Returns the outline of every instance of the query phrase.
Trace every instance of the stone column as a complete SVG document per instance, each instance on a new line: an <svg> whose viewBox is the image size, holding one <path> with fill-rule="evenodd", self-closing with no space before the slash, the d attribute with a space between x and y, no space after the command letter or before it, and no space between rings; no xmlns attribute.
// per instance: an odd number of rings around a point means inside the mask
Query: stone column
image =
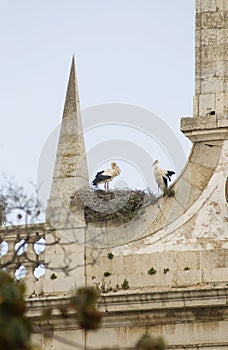
<svg viewBox="0 0 228 350"><path fill-rule="evenodd" d="M193 105L193 115L194 119L190 118L182 118L181 123L181 129L192 142L199 141L224 139L227 138L227 129L223 130L228 124L228 77L227 73L228 69L228 5L227 0L196 0L195 39L195 93Z"/></svg>

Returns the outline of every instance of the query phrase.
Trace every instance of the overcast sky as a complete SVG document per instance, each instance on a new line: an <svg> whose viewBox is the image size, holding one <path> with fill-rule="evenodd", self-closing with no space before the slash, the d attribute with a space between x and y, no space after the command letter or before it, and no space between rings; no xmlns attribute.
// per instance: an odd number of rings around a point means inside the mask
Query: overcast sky
<svg viewBox="0 0 228 350"><path fill-rule="evenodd" d="M0 91L1 107L0 150L1 172L15 177L18 182L24 183L30 180L36 183L39 160L43 148L49 136L61 121L63 107L72 54L75 53L81 105L82 109L102 104L118 103L136 106L147 110L156 115L172 129L187 157L190 147L190 143L179 130L180 117L192 115L192 99L194 92L194 13L195 1L191 0L79 0L19 0L0 0L0 43L1 47L0 64ZM87 134L87 145L88 149L101 141L101 131ZM120 129L112 129L110 134L105 130L106 139L117 133L122 140L125 136ZM152 157L161 158L167 163L166 159L159 155L158 149ZM140 142L140 135L136 135L134 142ZM169 163L162 166L172 166L172 158ZM92 175L96 169L90 169Z"/></svg>

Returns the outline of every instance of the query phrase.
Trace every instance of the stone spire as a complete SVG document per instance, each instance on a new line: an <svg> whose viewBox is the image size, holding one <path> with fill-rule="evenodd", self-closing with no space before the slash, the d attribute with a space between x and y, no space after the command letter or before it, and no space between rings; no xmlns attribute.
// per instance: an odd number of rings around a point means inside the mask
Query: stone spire
<svg viewBox="0 0 228 350"><path fill-rule="evenodd" d="M53 226L65 226L70 222L75 224L76 226L81 225L84 220L83 212L79 210L77 213L77 217L71 215L70 205L72 194L77 190L88 185L88 175L87 164L84 141L80 109L78 88L77 84L75 64L75 60L73 56L72 62L67 90L60 133L56 159L55 164L51 192L47 210L47 218Z"/></svg>
<svg viewBox="0 0 228 350"><path fill-rule="evenodd" d="M70 73L67 90L65 101L64 109L63 114L63 118L65 118L70 114L78 111L80 114L79 95L76 77L75 63L75 59L73 54L71 68Z"/></svg>

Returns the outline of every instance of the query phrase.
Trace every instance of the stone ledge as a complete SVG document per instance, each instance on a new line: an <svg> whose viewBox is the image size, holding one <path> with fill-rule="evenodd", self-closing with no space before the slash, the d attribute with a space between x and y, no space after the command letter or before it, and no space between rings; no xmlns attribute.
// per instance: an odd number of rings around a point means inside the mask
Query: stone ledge
<svg viewBox="0 0 228 350"><path fill-rule="evenodd" d="M225 117L221 119L216 116L196 117L185 117L181 118L180 128L183 133L193 142L220 140L228 139L228 118Z"/></svg>
<svg viewBox="0 0 228 350"><path fill-rule="evenodd" d="M104 312L107 306L110 312L124 312L146 310L182 308L209 307L228 307L227 303L228 293L228 287L223 285L220 287L211 287L211 289L209 284L207 287L202 288L181 288L173 290L153 291L149 290L145 292L138 289L118 292L113 292L101 294L101 302L99 303L101 311L104 307ZM27 299L28 307L28 317L37 317L48 307L56 308L54 315L60 316L61 314L58 308L70 300L69 296L65 296L59 292L59 296L34 298Z"/></svg>
<svg viewBox="0 0 228 350"><path fill-rule="evenodd" d="M159 327L175 327L189 327L191 333L192 324L208 324L212 322L217 325L219 321L221 326L226 327L228 316L228 307L227 303L228 287L212 289L188 290L189 289L161 292L146 292L128 291L116 294L107 294L101 295L101 302L99 306L100 311L103 312L102 328L96 333L99 339L109 330L124 327L129 327L135 331L135 327L155 327L159 324ZM61 331L78 330L79 326L75 318L75 312L70 313L68 318L64 322L60 310L63 305L69 301L68 297L61 296L53 298L36 298L28 300L28 309L27 316L34 321L34 333L44 332L49 329L54 329L55 332ZM52 315L47 320L43 320L41 316L47 307L54 308ZM172 334L167 333L166 337L169 343L174 344L177 341L172 339ZM224 339L220 339L218 335L214 340L212 344L216 344L218 341L225 342L228 336L224 335ZM196 341L201 344L207 339L201 339L199 335ZM94 339L94 333L89 335Z"/></svg>

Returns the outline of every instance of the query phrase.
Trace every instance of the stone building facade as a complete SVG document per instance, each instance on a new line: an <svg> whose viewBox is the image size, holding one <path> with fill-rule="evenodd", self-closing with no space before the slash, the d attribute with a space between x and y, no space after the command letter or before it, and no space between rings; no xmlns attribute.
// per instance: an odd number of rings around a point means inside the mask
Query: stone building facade
<svg viewBox="0 0 228 350"><path fill-rule="evenodd" d="M40 329L44 326L38 317L47 305L60 305L69 298L70 294L75 287L97 283L104 292L101 298L100 309L105 312L101 329L95 332L82 331L73 320L64 321L58 311L45 326L51 330L53 337L49 338L38 331L33 337L43 350L56 349L72 350L71 344L59 342L58 336L73 340L85 347L95 348L110 347L130 348L145 333L163 336L167 343L167 349L188 349L213 350L228 349L228 204L227 199L228 155L228 0L196 0L196 36L195 93L193 105L193 118L181 118L181 130L193 143L189 158L181 173L172 186L175 192L174 197L160 197L156 205L146 204L135 218L121 225L115 225L114 221L86 222L84 214L84 208L79 206L74 212L71 207L72 193L88 185L88 172L80 112L79 97L75 69L75 63L73 58L67 91L51 192L47 210L47 223L30 227L36 237L38 231L49 242L53 234L66 244L64 250L55 245L47 246L45 251L39 258L51 263L44 276L38 280L29 272L25 278L28 288L27 292L30 297L35 290L34 296L29 299L29 316L33 318ZM71 272L66 276L63 271L56 272L57 279L50 279L51 265L62 267L67 256ZM13 247L15 240L15 231L19 230L23 231L23 227L10 227L7 234L8 244ZM128 289L122 288L124 279L130 284ZM107 278L103 278L106 271L112 274ZM153 273L147 273L152 268Z"/></svg>

